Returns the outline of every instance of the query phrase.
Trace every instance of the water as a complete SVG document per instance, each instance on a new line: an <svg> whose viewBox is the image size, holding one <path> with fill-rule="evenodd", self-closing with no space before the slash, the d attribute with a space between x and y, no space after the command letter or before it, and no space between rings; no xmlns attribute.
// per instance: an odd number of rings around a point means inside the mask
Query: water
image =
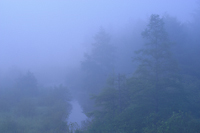
<svg viewBox="0 0 200 133"><path fill-rule="evenodd" d="M81 121L86 120L87 116L84 114L80 105L77 101L72 101L71 103L72 107L72 111L70 115L69 114L68 123L75 123L76 122L80 127L81 125Z"/></svg>

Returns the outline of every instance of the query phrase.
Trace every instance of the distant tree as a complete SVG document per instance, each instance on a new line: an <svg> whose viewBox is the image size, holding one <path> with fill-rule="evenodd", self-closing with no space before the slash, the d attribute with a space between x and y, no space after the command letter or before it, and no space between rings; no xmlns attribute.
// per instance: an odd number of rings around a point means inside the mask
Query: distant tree
<svg viewBox="0 0 200 133"><path fill-rule="evenodd" d="M92 50L90 54L85 54L85 60L81 62L82 76L82 89L79 97L82 97L82 100L79 101L82 103L84 112L86 112L91 111L93 107L92 106L93 104L91 100L90 99L90 94L98 94L104 86L108 77L113 73L114 69L114 48L110 43L110 36L106 33L104 29L101 29L95 36L94 38L95 42L91 45L93 46Z"/></svg>
<svg viewBox="0 0 200 133"><path fill-rule="evenodd" d="M186 46L187 46L184 52L186 55L185 65L186 64L187 64L184 69L184 70L188 72L186 73L192 75L198 78L200 78L200 69L199 71L200 63L199 59L200 53L200 36L199 38L200 32L200 24L199 26L200 20L200 1L198 4L198 8L193 14L193 20L192 22L188 24L189 29L188 34L189 34L189 38Z"/></svg>
<svg viewBox="0 0 200 133"><path fill-rule="evenodd" d="M198 88L199 86L199 81L200 73L199 69L200 65L198 60L199 60L200 47L199 46L200 39L199 38L200 30L199 24L200 20L199 13L200 15L200 10L196 10L193 14L193 18L195 19L189 23L182 23L175 18L168 15L165 15L163 21L164 19L166 31L168 32L170 40L172 40L174 44L172 48L173 53L179 64L180 72L182 76L181 78L182 86L187 96L188 104L189 105L188 109L194 115L199 116L199 112L197 111L200 108L198 104L200 99L199 100L199 96L198 96L200 92Z"/></svg>
<svg viewBox="0 0 200 133"><path fill-rule="evenodd" d="M1 116L0 125L0 132L4 132L9 133L14 132L19 133L23 132L54 133L65 133L70 131L67 124L67 119L71 111L71 103L70 105L71 96L67 88L61 85L57 87L51 88L41 88L37 92L38 87L35 81L37 81L32 74L28 73L28 74L23 75L17 80L17 84L9 85L14 88L5 88L4 95L0 99L0 118Z"/></svg>
<svg viewBox="0 0 200 133"><path fill-rule="evenodd" d="M81 67L84 73L84 77L87 81L88 79L93 82L89 83L87 82L86 88L88 88L91 93L98 93L105 82L106 78L113 72L114 66L114 48L110 43L110 36L103 30L105 29L101 29L95 36L94 38L95 42L92 44L93 48L90 54L85 54L85 60L81 62ZM97 85L98 83L100 86L99 88L95 88L95 90L92 86ZM92 85L91 87L89 86Z"/></svg>
<svg viewBox="0 0 200 133"><path fill-rule="evenodd" d="M168 32L169 38L172 42L174 44L172 47L172 51L174 56L177 60L179 64L180 68L182 74L186 75L190 75L197 76L197 78L199 74L198 70L199 63L197 60L199 52L198 39L200 37L197 37L199 33L198 32L198 20L190 23L184 23L179 21L174 17L168 16L170 15L165 15L163 18L165 25L166 31Z"/></svg>
<svg viewBox="0 0 200 133"><path fill-rule="evenodd" d="M36 79L34 75L34 74L29 71L24 75L23 75L17 79L16 87L17 91L16 89L17 93L18 93L22 96L36 96L38 92L37 80Z"/></svg>

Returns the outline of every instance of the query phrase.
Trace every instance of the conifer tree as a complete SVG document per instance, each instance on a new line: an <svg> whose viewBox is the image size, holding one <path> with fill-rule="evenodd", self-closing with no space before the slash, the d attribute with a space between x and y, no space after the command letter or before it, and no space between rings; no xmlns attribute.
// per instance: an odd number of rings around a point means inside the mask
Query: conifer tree
<svg viewBox="0 0 200 133"><path fill-rule="evenodd" d="M170 103L170 105L177 102L176 95L181 92L180 88L177 63L176 62L172 55L170 47L171 47L171 43L164 28L164 24L163 19L159 17L159 15L152 14L150 18L149 24L148 24L146 29L142 32L142 35L146 42L144 46L145 47L138 51L136 51L137 56L135 59L139 64L134 76L138 78L147 84L146 85L145 87L143 82L143 87L139 88L142 90L148 94L149 94L150 99L153 98L153 104L155 108L155 111L158 112L160 108L164 107L165 109ZM176 96L171 99L168 98L172 96ZM178 105L174 105L175 108L178 108Z"/></svg>
<svg viewBox="0 0 200 133"><path fill-rule="evenodd" d="M80 104L82 105L84 113L85 112L89 112L93 110L94 109L93 105L93 101L91 101L90 96L94 94L98 94L102 89L105 86L107 78L113 73L114 65L114 47L111 45L110 40L110 35L106 33L104 29L100 29L100 30L94 37L94 42L92 45L93 47L90 54L85 54L85 60L81 62L82 76L82 88L80 95L79 94Z"/></svg>

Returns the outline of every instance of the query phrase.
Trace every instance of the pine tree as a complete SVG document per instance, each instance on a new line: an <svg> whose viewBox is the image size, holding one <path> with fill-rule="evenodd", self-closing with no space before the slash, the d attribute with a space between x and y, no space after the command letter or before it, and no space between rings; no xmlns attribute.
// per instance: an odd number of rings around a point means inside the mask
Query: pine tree
<svg viewBox="0 0 200 133"><path fill-rule="evenodd" d="M151 15L149 24L148 24L146 29L142 32L142 35L146 42L143 49L136 51L137 56L138 55L135 59L139 64L137 69L134 76L146 83L141 87L141 88L149 94L150 99L153 98L154 108L155 106L155 111L158 112L160 108L165 107L163 108L167 108L167 106L177 102L176 95L180 97L176 94L181 93L179 81L179 77L177 64L175 60L172 55L170 47L171 47L171 44L166 32L164 28L164 24L163 19L158 16L160 15L156 15L154 14L152 15ZM178 107L176 104L173 109ZM171 96L176 96L174 97ZM171 99L169 98L172 97Z"/></svg>
<svg viewBox="0 0 200 133"><path fill-rule="evenodd" d="M93 110L93 103L90 98L90 95L93 94L98 94L102 89L105 86L107 78L113 73L114 65L114 48L110 43L110 38L109 34L106 33L104 29L101 29L94 37L94 41L95 41L92 45L93 47L90 54L85 54L85 60L81 62L82 76L82 82L83 82L81 90L82 92L79 97L80 101L81 106L82 105L84 112L91 112L89 111Z"/></svg>

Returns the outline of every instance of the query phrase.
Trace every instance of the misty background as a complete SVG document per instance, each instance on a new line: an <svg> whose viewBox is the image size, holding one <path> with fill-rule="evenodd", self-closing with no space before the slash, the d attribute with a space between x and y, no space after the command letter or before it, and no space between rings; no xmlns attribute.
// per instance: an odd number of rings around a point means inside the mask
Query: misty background
<svg viewBox="0 0 200 133"><path fill-rule="evenodd" d="M1 35L0 44L0 70L2 74L13 69L18 69L22 71L26 71L29 70L35 74L39 81L45 84L49 84L53 83L57 84L61 82L64 83L65 74L72 69L80 66L80 62L83 58L83 54L90 51L94 36L102 26L114 39L124 34L123 32L130 29L129 27L140 21L146 20L152 13L163 14L167 13L175 17L182 22L190 22L193 20L191 15L197 7L196 0L180 0L172 1L174 0L162 1L158 0L124 1L117 0L105 1L94 1L90 0L84 1L62 1L64 0L56 1L51 0L45 1L46 0L40 1L36 0L26 1L21 0L17 1L4 1L0 1L0 37Z"/></svg>
<svg viewBox="0 0 200 133"><path fill-rule="evenodd" d="M127 118L128 115L133 116L139 112L153 108L154 93L158 87L152 87L153 81L148 83L151 79L146 82L145 70L140 66L141 58L137 63L132 61L137 57L137 50L143 49L148 40L144 33L146 30L146 36L153 18L162 23L160 27L165 29L169 40L173 59L167 62L171 55L164 58L165 64L169 63L172 67L163 66L163 70L168 70L172 73L172 77L165 75L165 71L159 73L167 78L160 82L166 90L165 96L158 89L157 98L163 100L164 107L160 106L161 111L165 106L173 109L168 112L160 111L150 112L146 111L146 118L159 118L158 123L150 121L155 125L162 121L169 121L175 117L172 112L182 116L181 112L176 111L179 109L184 112L192 112L197 119L200 115L197 111L199 108L196 104L200 100L197 95L200 77L199 65L199 43L200 1L196 0L123 0L103 0L99 1L89 0L82 1L62 0L31 0L27 1L23 0L16 1L12 0L0 0L0 97L0 123L6 126L0 126L0 131L6 131L13 122L16 128L12 128L13 132L29 131L29 126L33 128L32 132L67 132L86 132L115 131L120 132L133 131L124 127L123 123L133 124ZM138 125L138 129L134 132L143 131L153 132L154 126L151 131L148 126L140 128ZM152 103L147 103L140 97L148 97ZM142 78L136 82L137 71ZM176 103L184 103L184 107L171 104ZM142 90L138 95L134 91L138 89ZM115 129L117 124L123 127L120 129ZM141 89L145 88L150 89L147 93ZM141 108L136 108L144 105L145 109ZM163 125L155 129L164 128ZM109 116L103 114L107 111ZM37 123L45 123L43 126ZM174 100L172 103L168 98ZM28 126L25 129L26 121ZM117 123L115 126L110 123ZM177 64L173 61L177 59ZM145 86L140 86L140 82ZM124 121L119 121L114 117ZM23 123L18 124L18 120ZM111 116L116 113L116 116ZM33 124L31 124L33 118Z"/></svg>

